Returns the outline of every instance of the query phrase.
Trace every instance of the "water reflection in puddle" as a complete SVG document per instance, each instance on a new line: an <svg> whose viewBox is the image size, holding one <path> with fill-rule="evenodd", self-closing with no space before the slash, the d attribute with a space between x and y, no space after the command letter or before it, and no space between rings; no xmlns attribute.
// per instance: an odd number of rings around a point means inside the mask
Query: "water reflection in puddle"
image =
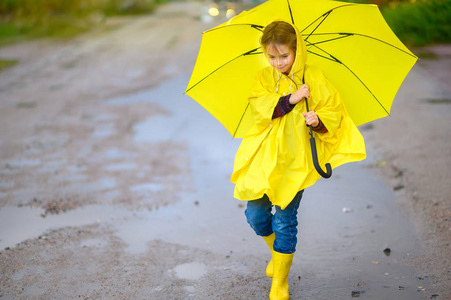
<svg viewBox="0 0 451 300"><path fill-rule="evenodd" d="M164 189L164 186L160 184L154 183L146 183L148 184L143 184L130 187L130 190L134 192L150 192L154 193L160 191Z"/></svg>
<svg viewBox="0 0 451 300"><path fill-rule="evenodd" d="M205 264L200 263L196 262L191 262L193 263L188 263L176 266L174 269L175 272L177 277L181 279L196 280L200 279L203 276L207 273L207 269Z"/></svg>
<svg viewBox="0 0 451 300"><path fill-rule="evenodd" d="M105 170L110 171L116 171L129 170L133 170L137 168L137 165L133 163L119 163L117 164L110 164L105 167Z"/></svg>
<svg viewBox="0 0 451 300"><path fill-rule="evenodd" d="M102 125L97 127L92 133L92 136L95 138L106 138L112 136L116 133L116 131L114 127L114 124L110 123L112 124L102 124Z"/></svg>
<svg viewBox="0 0 451 300"><path fill-rule="evenodd" d="M132 212L121 207L109 206L88 206L60 215L51 215L44 219L40 217L41 210L26 208L7 207L0 210L0 249L41 234L47 230L67 226L77 226L98 222L106 222L116 230L116 235L128 245L127 251L136 255L151 250L147 246L148 242L158 239L171 243L209 250L220 254L229 255L231 251L239 256L254 255L267 258L268 250L262 239L256 236L246 223L243 202L233 199L233 186L229 180L235 154L240 142L231 138L220 124L194 101L179 93L186 85L189 77L180 77L154 90L108 101L112 105L127 105L143 102L158 105L171 112L170 115L153 117L135 125L135 142L141 144L163 142L169 140L186 144L189 149L192 177L186 179L192 186L192 191L179 194L181 201L176 204L156 210ZM373 178L361 163L354 163L337 168L330 180L321 180L305 192L299 212L299 243L293 266L293 276L302 276L302 286L309 286L308 290L302 291L307 299L345 299L353 297L350 288L354 286L354 297L360 296L366 299L421 299L415 289L415 275L412 269L399 263L407 253L412 253L419 247L410 224L399 212L393 202L393 192L380 181ZM190 263L173 269L179 278L195 277L195 281L207 272L202 264ZM104 178L91 185L84 184L75 187L95 191L115 188L116 184L113 178ZM164 185L159 183L149 183L130 187L130 191L152 193L164 190ZM133 157L134 153L128 153L114 148L107 151L107 157L111 159ZM109 167L115 169L133 167L129 164L114 164ZM358 286L359 281L370 283L371 288ZM389 257L383 252L386 248L392 249ZM86 244L97 244L96 240ZM397 286L406 287L401 291ZM188 269L196 271L191 274Z"/></svg>
<svg viewBox="0 0 451 300"><path fill-rule="evenodd" d="M393 192L380 181L375 179L364 166L369 165L371 158L363 163L354 163L337 168L332 179L320 181L305 192L299 213L299 243L293 266L293 270L301 270L303 277L303 286L309 286L309 291L303 291L308 299L342 299L354 297L364 297L368 299L421 299L415 288L415 274L411 267L398 263L407 255L420 249L411 225L400 213L393 202ZM214 119L192 100L173 93L175 86L184 86L183 79L178 79L149 93L115 100L116 104L146 101L162 106L173 114L151 118L135 126L135 141L140 143L157 142L169 139L183 142L189 145L194 192L181 195L182 201L175 205L140 215L132 222L116 222L117 235L129 245L128 251L135 253L147 251L146 242L155 239L205 249L227 255L232 251L241 255L260 255L265 258L268 253L264 243L254 234L245 221L243 203L233 199L233 185L228 182L235 154L240 141L231 139L227 132ZM392 251L388 257L383 250L389 247ZM363 282L371 282L371 287L363 286ZM399 286L407 287L400 293ZM158 133L152 130L159 127Z"/></svg>
<svg viewBox="0 0 451 300"><path fill-rule="evenodd" d="M54 215L46 215L45 219L41 216L44 212L43 209L28 207L4 207L0 208L0 249L2 250L7 247L12 247L21 242L30 238L35 238L50 230L71 226L79 226L98 223L111 222L132 215L132 212L125 210L120 207L101 205L88 205L62 214Z"/></svg>
<svg viewBox="0 0 451 300"><path fill-rule="evenodd" d="M70 185L70 189L74 191L82 191L85 193L101 191L115 188L117 184L116 183L116 179L114 178L102 178L94 182L76 182Z"/></svg>
<svg viewBox="0 0 451 300"><path fill-rule="evenodd" d="M137 156L137 154L136 153L128 152L122 150L117 148L109 148L104 155L106 159L114 159L133 158Z"/></svg>

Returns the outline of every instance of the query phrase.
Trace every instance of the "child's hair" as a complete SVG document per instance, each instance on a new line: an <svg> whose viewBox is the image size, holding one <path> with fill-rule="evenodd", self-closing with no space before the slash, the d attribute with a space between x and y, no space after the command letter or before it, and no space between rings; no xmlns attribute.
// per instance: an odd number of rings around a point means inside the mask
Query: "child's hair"
<svg viewBox="0 0 451 300"><path fill-rule="evenodd" d="M268 45L273 44L284 45L288 45L293 52L296 53L297 46L296 48L297 41L295 29L289 23L282 21L274 21L265 27L260 42L264 50L266 53Z"/></svg>

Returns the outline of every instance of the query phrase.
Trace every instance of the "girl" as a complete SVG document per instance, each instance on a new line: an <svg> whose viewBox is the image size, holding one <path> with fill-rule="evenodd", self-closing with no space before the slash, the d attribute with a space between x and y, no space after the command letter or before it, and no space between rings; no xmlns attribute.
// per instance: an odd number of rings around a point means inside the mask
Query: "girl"
<svg viewBox="0 0 451 300"><path fill-rule="evenodd" d="M288 284L288 276L297 242L297 211L305 188L314 184L321 177L314 168L309 145L307 124L313 127L317 139L318 157L321 166L329 161L333 168L345 163L364 159L366 155L363 139L356 127L348 116L338 93L317 68L306 65L307 55L305 43L296 27L284 21L275 21L265 27L261 40L261 46L270 64L257 74L249 98L249 104L255 124L243 140L237 152L231 181L235 184L234 196L238 199L248 201L245 213L248 222L257 235L262 236L273 254L266 270L267 277L272 277L270 296L271 300L289 299ZM311 111L306 111L305 98L308 99ZM275 213L271 213L274 205Z"/></svg>

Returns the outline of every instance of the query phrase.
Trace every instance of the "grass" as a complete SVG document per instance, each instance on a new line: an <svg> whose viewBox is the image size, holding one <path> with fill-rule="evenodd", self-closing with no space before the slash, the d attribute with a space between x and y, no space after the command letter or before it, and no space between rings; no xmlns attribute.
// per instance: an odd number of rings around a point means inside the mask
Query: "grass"
<svg viewBox="0 0 451 300"><path fill-rule="evenodd" d="M132 15L152 13L159 4L170 0L0 0L0 45L7 44L33 38L46 37L69 38L94 29L103 27L107 18L120 15ZM388 24L402 41L409 46L420 46L437 43L451 43L451 0L377 0L381 5L381 11ZM350 2L365 3L371 2L370 0L346 0Z"/></svg>
<svg viewBox="0 0 451 300"><path fill-rule="evenodd" d="M443 43L451 43L451 0L412 0L401 2L393 1L380 9L387 22L400 39L409 46L422 46L430 44Z"/></svg>
<svg viewBox="0 0 451 300"><path fill-rule="evenodd" d="M72 37L77 35L103 26L106 19L113 16L128 15L148 14L153 12L157 5L166 0L0 0L0 45L7 44L28 39L43 37L55 37L63 39Z"/></svg>
<svg viewBox="0 0 451 300"><path fill-rule="evenodd" d="M16 60L4 60L0 59L0 71L1 71L6 68L13 66L19 62Z"/></svg>
<svg viewBox="0 0 451 300"><path fill-rule="evenodd" d="M389 25L395 33L408 47L421 46L440 43L451 43L451 0L339 0L348 2L365 4L374 3L378 4L382 14Z"/></svg>

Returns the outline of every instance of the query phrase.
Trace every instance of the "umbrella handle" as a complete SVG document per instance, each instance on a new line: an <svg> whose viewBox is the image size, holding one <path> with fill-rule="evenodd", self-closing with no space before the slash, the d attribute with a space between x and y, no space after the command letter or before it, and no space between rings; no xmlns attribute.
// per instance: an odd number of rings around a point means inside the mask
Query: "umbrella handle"
<svg viewBox="0 0 451 300"><path fill-rule="evenodd" d="M312 126L308 125L309 128L310 140L311 149L313 161L315 168L320 175L326 179L331 177L332 175L332 169L330 163L326 163L326 172L323 171L319 164L318 160L316 144L314 136L313 137ZM305 98L306 109L308 113L309 111L308 98ZM302 81L304 85L305 83L305 75L303 75Z"/></svg>
<svg viewBox="0 0 451 300"><path fill-rule="evenodd" d="M330 163L326 163L325 168L326 166L326 172L324 172L319 164L318 159L316 146L315 139L312 135L310 138L310 142L312 155L313 161L315 168L320 175L325 178L330 178L332 174L332 169Z"/></svg>

